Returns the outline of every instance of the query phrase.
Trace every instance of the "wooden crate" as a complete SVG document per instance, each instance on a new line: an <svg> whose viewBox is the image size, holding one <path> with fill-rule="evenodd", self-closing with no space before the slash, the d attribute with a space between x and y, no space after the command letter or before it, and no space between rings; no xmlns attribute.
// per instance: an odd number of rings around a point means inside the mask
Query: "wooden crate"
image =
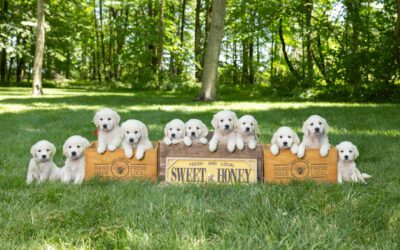
<svg viewBox="0 0 400 250"><path fill-rule="evenodd" d="M338 170L337 165L338 160L336 148L331 148L327 157L321 157L319 150L313 150L307 149L304 158L298 158L290 152L290 149L282 149L276 157L270 151L270 145L266 144L264 147L264 181L272 183L287 183L293 180L311 180L319 182L332 183L336 183Z"/></svg>
<svg viewBox="0 0 400 250"><path fill-rule="evenodd" d="M158 168L158 142L153 143L154 148L146 151L143 160L138 160L134 158L129 159L124 155L124 150L120 148L113 152L107 151L103 154L97 154L97 143L93 142L85 151L85 160L86 164L85 169L85 181L95 177L117 180L128 180L136 178L144 178L153 180L157 180Z"/></svg>
<svg viewBox="0 0 400 250"><path fill-rule="evenodd" d="M254 151L246 148L242 151L236 149L232 154L226 149L226 145L220 144L216 152L209 152L208 145L195 144L190 147L180 144L172 145L168 146L160 141L159 150L159 178L171 183L200 183L207 182L230 183L238 182L243 183L255 182L262 177L263 170L262 166L263 153L262 146L260 143Z"/></svg>

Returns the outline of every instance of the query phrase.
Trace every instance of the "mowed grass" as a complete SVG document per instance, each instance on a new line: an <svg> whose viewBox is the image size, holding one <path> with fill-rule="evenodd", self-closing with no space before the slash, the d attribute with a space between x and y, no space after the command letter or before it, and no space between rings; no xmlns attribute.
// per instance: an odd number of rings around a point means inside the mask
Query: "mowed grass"
<svg viewBox="0 0 400 250"><path fill-rule="evenodd" d="M400 105L390 104L377 105L373 104L271 102L246 96L227 96L214 103L195 103L191 101L194 95L150 92L90 92L79 90L46 89L46 97L32 98L29 89L15 88L1 88L0 96L0 247L5 249L16 248L40 249L45 248L166 248L170 249L225 248L251 249L268 248L298 249L321 248L337 249L364 248L399 249L400 235ZM325 117L330 125L330 140L333 145L349 139L359 147L358 167L373 176L367 185L359 184L330 185L306 182L277 185L260 183L252 185L167 185L142 181L116 182L91 181L78 186L55 183L26 186L25 179L31 145L42 138L54 143L58 150L54 162L63 167L62 145L65 139L77 133L94 141L92 117L95 111L102 107L111 107L120 113L123 121L129 118L140 119L148 125L152 141L161 139L164 124L175 117L184 120L194 117L201 119L211 128L210 120L215 112L221 109L232 109L239 115L250 113L257 118L261 126L261 141L268 144L274 131L282 125L292 126L299 134L302 123L309 115L318 114Z"/></svg>

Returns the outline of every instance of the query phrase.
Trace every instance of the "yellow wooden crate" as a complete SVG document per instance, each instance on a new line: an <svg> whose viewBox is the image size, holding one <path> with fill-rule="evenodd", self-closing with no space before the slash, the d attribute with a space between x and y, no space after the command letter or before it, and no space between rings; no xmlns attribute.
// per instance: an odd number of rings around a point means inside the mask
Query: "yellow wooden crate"
<svg viewBox="0 0 400 250"><path fill-rule="evenodd" d="M310 180L327 183L336 183L338 170L337 165L338 160L336 148L331 148L327 157L320 156L320 151L316 149L307 149L304 158L299 158L291 153L290 149L282 149L276 157L270 151L270 144L264 144L264 181L272 183L287 183L293 180Z"/></svg>
<svg viewBox="0 0 400 250"><path fill-rule="evenodd" d="M158 143L153 143L154 148L146 151L143 160L138 160L133 157L129 159L124 155L124 150L120 148L113 152L107 151L103 154L97 154L97 143L93 142L85 151L85 160L86 164L85 169L85 181L95 177L117 180L128 180L136 178L142 178L156 180L158 176Z"/></svg>

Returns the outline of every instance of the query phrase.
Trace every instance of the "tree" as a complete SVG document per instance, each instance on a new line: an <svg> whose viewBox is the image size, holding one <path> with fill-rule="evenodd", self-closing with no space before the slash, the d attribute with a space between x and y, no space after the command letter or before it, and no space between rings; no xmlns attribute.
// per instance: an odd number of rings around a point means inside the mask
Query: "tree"
<svg viewBox="0 0 400 250"><path fill-rule="evenodd" d="M215 100L216 96L216 87L218 75L219 58L224 28L224 23L226 8L226 0L213 0L212 5L211 24L209 36L208 38L206 52L204 62L204 69L202 77L202 84L201 91L196 100L201 100L206 101Z"/></svg>
<svg viewBox="0 0 400 250"><path fill-rule="evenodd" d="M37 34L35 54L33 72L33 83L32 88L33 86L32 94L37 96L43 94L42 83L42 71L43 59L45 40L45 23L44 4L44 0L37 0Z"/></svg>

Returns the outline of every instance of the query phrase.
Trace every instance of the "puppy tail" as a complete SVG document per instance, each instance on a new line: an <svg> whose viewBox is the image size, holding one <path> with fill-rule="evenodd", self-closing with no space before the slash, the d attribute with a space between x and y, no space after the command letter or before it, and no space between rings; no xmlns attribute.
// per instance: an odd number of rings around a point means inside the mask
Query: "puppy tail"
<svg viewBox="0 0 400 250"><path fill-rule="evenodd" d="M362 173L362 177L365 179L371 178L373 176L371 176L366 173Z"/></svg>

